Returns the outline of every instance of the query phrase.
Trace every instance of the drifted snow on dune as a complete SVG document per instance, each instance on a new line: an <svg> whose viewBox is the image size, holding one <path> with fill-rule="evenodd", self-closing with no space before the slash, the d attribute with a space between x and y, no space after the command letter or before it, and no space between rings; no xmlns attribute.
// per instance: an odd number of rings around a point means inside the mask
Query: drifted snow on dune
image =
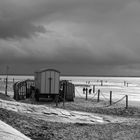
<svg viewBox="0 0 140 140"><path fill-rule="evenodd" d="M69 111L64 109L48 107L44 105L37 105L22 103L17 102L13 101L9 101L1 100L0 98L0 107L5 109L10 110L17 112L23 113L38 119L42 119L43 120L56 122L73 123L85 123L89 124L96 123L105 123L109 122L103 119L105 118L99 116L96 114L83 112L73 111Z"/></svg>

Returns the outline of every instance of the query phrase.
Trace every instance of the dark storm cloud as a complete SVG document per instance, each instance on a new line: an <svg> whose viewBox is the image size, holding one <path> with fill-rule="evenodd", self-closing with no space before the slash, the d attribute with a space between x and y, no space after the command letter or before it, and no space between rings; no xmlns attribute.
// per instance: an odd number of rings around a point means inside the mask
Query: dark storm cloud
<svg viewBox="0 0 140 140"><path fill-rule="evenodd" d="M127 50L124 51L126 52L121 52L121 49L120 51L118 47L114 53L114 51L110 51L104 50L104 52L98 52L85 47L78 48L77 46L73 46L71 47L67 47L69 48L63 47L59 47L59 49L56 49L57 54L55 55L54 53L55 62L59 63L63 63L68 64L66 63L72 64L89 65L103 66L104 65L112 66L119 65L125 65L137 63L140 63L140 57L138 56L136 56L131 52Z"/></svg>
<svg viewBox="0 0 140 140"><path fill-rule="evenodd" d="M49 66L56 68L60 68L64 73L70 73L79 72L80 74L85 73L90 74L94 72L98 74L102 73L106 74L113 73L124 73L126 71L130 73L134 69L134 74L138 74L138 71L140 63L140 50L139 46L140 42L140 27L139 29L140 21L140 4L139 0L0 0L0 64L4 65L8 64L14 67L18 66L19 71L29 70Z"/></svg>
<svg viewBox="0 0 140 140"><path fill-rule="evenodd" d="M1 0L0 3L0 38L6 38L23 37L27 38L37 33L38 32L44 33L46 31L43 25L35 25L34 22L38 20L40 18L44 16L48 16L56 13L67 14L74 9L85 7L90 7L95 12L99 12L105 13L111 10L112 12L115 8L117 10L121 7L126 3L126 0L123 0L123 2L113 0L105 0L107 1L99 0L50 0L23 0Z"/></svg>
<svg viewBox="0 0 140 140"><path fill-rule="evenodd" d="M68 11L70 8L70 10L78 5L79 1L75 2L74 1L70 2L67 0L66 1L62 0L57 1L55 0L31 0L23 0L25 1L19 0L1 0L0 3L0 38L4 38L2 39L9 38L13 38L17 37L29 38L30 36L35 34L39 32L42 33L43 33L47 30L41 25L35 25L36 21L40 18L51 14L56 13L60 11Z"/></svg>
<svg viewBox="0 0 140 140"><path fill-rule="evenodd" d="M42 26L36 26L29 22L19 21L15 20L17 21L12 21L12 20L9 22L1 22L0 27L0 38L4 39L13 38L28 38L32 36L33 35L34 35L39 32L41 33L45 33L45 28Z"/></svg>

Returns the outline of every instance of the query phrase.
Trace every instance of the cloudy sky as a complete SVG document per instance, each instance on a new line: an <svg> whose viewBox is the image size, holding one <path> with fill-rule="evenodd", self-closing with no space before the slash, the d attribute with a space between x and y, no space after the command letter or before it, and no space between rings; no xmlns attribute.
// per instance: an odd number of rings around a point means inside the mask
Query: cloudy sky
<svg viewBox="0 0 140 140"><path fill-rule="evenodd" d="M33 74L37 70L41 68L54 68L61 71L62 75L111 75L134 76L140 76L140 0L0 0L0 73L4 74L7 64L10 68L8 73L19 74Z"/></svg>

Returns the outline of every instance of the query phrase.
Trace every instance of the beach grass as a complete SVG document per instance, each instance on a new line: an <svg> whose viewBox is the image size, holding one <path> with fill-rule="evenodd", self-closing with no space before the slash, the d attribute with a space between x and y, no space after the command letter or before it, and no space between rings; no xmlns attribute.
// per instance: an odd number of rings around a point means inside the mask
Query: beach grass
<svg viewBox="0 0 140 140"><path fill-rule="evenodd" d="M114 115L124 117L140 117L140 106L138 106L139 101L135 103L135 101L130 101L129 104L128 108L126 109L125 103L123 102L113 105L109 105L109 102L107 101L101 100L100 102L96 102L98 101L94 99L95 100L88 99L90 100L86 100L83 98L75 98L75 101L73 102L66 102L65 105L65 109L72 110L88 112L92 113L96 113L110 115ZM59 107L62 108L64 108L62 104L62 102Z"/></svg>

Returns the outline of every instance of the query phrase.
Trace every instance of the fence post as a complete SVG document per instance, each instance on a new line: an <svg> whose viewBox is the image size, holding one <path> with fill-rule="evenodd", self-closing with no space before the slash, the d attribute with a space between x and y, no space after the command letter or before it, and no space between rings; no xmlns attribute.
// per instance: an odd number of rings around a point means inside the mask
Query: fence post
<svg viewBox="0 0 140 140"><path fill-rule="evenodd" d="M14 78L13 77L13 86L15 82Z"/></svg>
<svg viewBox="0 0 140 140"><path fill-rule="evenodd" d="M110 105L112 105L112 91L110 91Z"/></svg>
<svg viewBox="0 0 140 140"><path fill-rule="evenodd" d="M88 98L88 89L86 87L86 101Z"/></svg>
<svg viewBox="0 0 140 140"><path fill-rule="evenodd" d="M5 91L5 95L7 95L7 91L8 83L8 74L9 66L7 66L6 69L6 84Z"/></svg>
<svg viewBox="0 0 140 140"><path fill-rule="evenodd" d="M97 102L101 101L100 100L100 89L98 89L98 97Z"/></svg>
<svg viewBox="0 0 140 140"><path fill-rule="evenodd" d="M5 93L6 96L7 94L7 89L8 83L8 79L7 76L5 80L6 80Z"/></svg>
<svg viewBox="0 0 140 140"><path fill-rule="evenodd" d="M126 110L128 107L128 95L126 95Z"/></svg>
<svg viewBox="0 0 140 140"><path fill-rule="evenodd" d="M93 93L95 93L95 85L93 85Z"/></svg>
<svg viewBox="0 0 140 140"><path fill-rule="evenodd" d="M103 80L101 80L101 86L103 86Z"/></svg>

